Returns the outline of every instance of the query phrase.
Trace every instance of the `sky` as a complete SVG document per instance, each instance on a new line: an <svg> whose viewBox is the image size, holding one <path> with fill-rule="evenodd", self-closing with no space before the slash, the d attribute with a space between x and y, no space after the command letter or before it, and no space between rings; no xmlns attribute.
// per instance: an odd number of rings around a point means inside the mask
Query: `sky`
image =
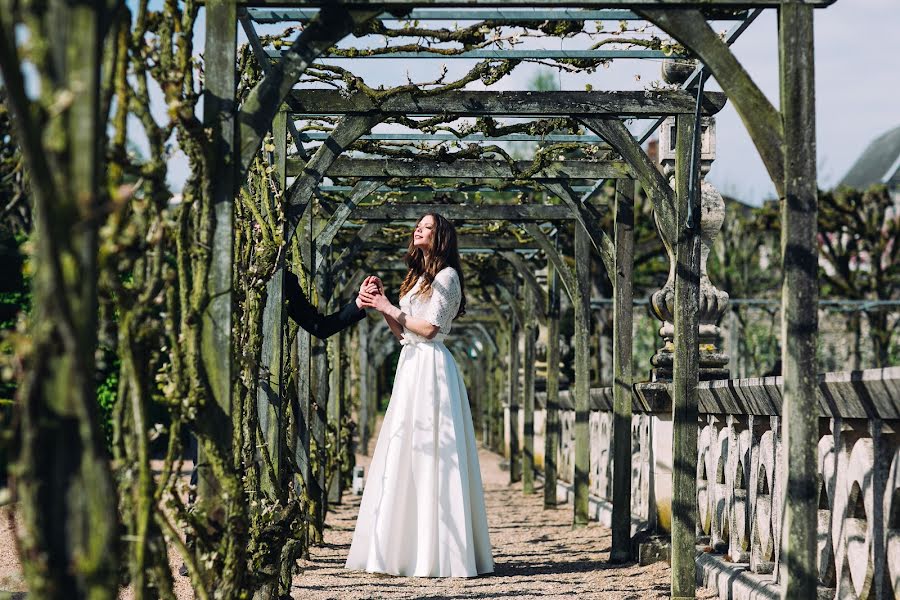
<svg viewBox="0 0 900 600"><path fill-rule="evenodd" d="M827 189L837 184L872 140L900 123L900 0L837 0L831 7L815 11L817 166L820 187ZM730 103L717 115L717 157L707 178L723 193L753 205L775 197L775 191L761 160L740 119ZM733 51L757 84L777 108L779 103L779 78L776 11L767 9L732 46ZM557 82L561 90L583 90L588 83L596 90L645 89L659 78L660 60L621 60L592 74L557 74ZM407 74L415 81L432 80L442 64L449 66L451 77L471 68L472 62L460 61L380 59L338 63L361 75L368 83L381 81L388 85L405 83ZM547 68L536 65L521 65L509 76L490 89L528 89L537 71ZM169 180L174 192L179 190L187 174L184 158L175 156L171 161ZM198 22L197 47L202 52L202 32L206 22L201 16ZM258 27L263 34L281 30L280 26ZM546 43L531 40L523 48ZM706 89L720 89L712 80ZM246 41L239 27L239 43ZM722 22L723 31L731 25Z"/></svg>

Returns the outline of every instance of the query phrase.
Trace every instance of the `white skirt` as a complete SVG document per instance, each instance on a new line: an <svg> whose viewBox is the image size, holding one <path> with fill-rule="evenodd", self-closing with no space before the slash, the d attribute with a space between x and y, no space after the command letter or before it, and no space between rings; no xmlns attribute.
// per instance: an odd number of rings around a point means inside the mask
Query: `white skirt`
<svg viewBox="0 0 900 600"><path fill-rule="evenodd" d="M442 342L408 342L404 339L391 397L371 461L346 568L406 576L433 577L470 577L494 571L474 429L464 382L451 353Z"/></svg>

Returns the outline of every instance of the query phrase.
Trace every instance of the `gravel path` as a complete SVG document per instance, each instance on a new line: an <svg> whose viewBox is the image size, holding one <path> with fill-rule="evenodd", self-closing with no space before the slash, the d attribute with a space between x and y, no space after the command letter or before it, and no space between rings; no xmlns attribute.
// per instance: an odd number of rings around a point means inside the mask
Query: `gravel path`
<svg viewBox="0 0 900 600"><path fill-rule="evenodd" d="M295 578L292 598L317 599L422 598L426 599L485 598L569 598L576 594L582 597L615 600L669 598L669 567L663 563L642 567L632 564L614 566L607 564L611 531L595 523L573 531L571 505L563 505L553 510L544 510L542 489L533 495L524 496L521 483L508 485L508 472L501 470L499 455L481 449L480 458L495 567L495 573L470 579L439 579L407 578L348 571L343 568L353 534L360 497L348 493L328 517L324 547L311 549L311 560L302 561L303 573ZM357 456L357 463L368 467L369 457ZM702 591L698 589L698 598L706 597Z"/></svg>
<svg viewBox="0 0 900 600"><path fill-rule="evenodd" d="M346 600L380 598L454 599L459 598L569 598L573 596L614 600L649 600L669 597L669 567L663 563L642 567L632 564L614 566L607 564L611 531L595 523L576 531L571 528L571 505L563 505L553 510L543 510L543 490L525 497L521 484L508 485L508 471L500 469L500 456L480 449L480 459L495 567L495 573L470 579L437 579L407 578L348 571L343 568L352 537L360 497L347 493L344 502L328 515L324 547L311 548L311 560L301 562L304 571L294 579L293 598ZM0 509L0 590L10 592L25 590L13 542L12 520L6 510ZM194 597L188 581L175 575L177 598L187 600ZM709 590L699 589L697 598L715 598ZM174 552L170 552L173 572L181 562ZM369 457L357 455L357 463L368 468ZM132 596L126 587L119 596L124 600Z"/></svg>

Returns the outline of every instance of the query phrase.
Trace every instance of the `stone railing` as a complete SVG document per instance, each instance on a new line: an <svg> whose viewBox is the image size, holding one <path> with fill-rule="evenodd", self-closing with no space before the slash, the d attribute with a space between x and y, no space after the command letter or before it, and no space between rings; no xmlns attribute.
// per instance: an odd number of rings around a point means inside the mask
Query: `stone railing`
<svg viewBox="0 0 900 600"><path fill-rule="evenodd" d="M819 389L818 494L818 575L823 594L835 598L900 598L900 367L886 369L824 374L820 379ZM734 570L743 571L757 591L773 581L779 566L784 474L781 452L781 377L701 382L699 393L700 410L697 473L698 544L712 555L724 555ZM671 512L671 413L664 384L637 384L632 423L632 523L662 532L668 529ZM607 522L611 511L612 437L611 392L606 388L591 391L591 458L590 485L594 517ZM558 459L560 480L572 482L574 462L574 412L568 392L561 392L561 441ZM537 395L538 413L543 413L543 395ZM535 439L536 452L543 450L543 440ZM536 437L544 437L542 426L535 431ZM542 414L536 416L536 424L545 422ZM737 579L730 573L729 586Z"/></svg>

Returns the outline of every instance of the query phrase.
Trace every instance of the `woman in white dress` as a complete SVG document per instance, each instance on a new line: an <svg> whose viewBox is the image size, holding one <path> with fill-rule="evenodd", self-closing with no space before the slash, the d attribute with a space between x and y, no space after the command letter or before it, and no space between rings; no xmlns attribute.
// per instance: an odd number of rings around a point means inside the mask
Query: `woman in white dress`
<svg viewBox="0 0 900 600"><path fill-rule="evenodd" d="M391 397L372 458L346 568L406 576L435 577L470 577L494 571L474 430L465 385L453 357L443 342L450 331L453 319L465 312L465 297L454 225L438 214L427 214L417 222L405 259L409 270L401 287L399 306L393 306L383 293L360 295L362 305L379 310L402 345Z"/></svg>

